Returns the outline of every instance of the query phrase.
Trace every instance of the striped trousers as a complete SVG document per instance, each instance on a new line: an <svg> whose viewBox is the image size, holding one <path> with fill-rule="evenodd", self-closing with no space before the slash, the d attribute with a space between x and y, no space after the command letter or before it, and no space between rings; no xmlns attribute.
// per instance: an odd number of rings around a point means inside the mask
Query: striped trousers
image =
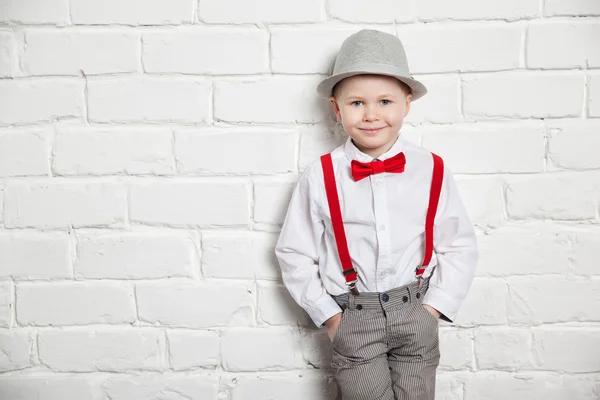
<svg viewBox="0 0 600 400"><path fill-rule="evenodd" d="M333 297L343 310L341 322L333 338L333 353L332 364L337 382L340 386L343 400L433 400L435 396L435 377L440 355L439 351L438 320L424 308L421 302L428 287L429 280L425 279L420 289L417 282L382 293L366 292L356 296L346 294Z"/></svg>

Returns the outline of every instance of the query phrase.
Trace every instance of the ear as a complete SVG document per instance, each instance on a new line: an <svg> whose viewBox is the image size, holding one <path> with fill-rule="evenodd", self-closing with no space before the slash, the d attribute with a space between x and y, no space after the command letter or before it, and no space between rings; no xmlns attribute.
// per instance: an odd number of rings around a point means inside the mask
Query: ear
<svg viewBox="0 0 600 400"><path fill-rule="evenodd" d="M337 102L334 96L331 96L329 99L333 106L333 108L338 120L341 120L341 114L338 103Z"/></svg>
<svg viewBox="0 0 600 400"><path fill-rule="evenodd" d="M406 101L404 117L405 117L409 114L410 110L411 103L412 99L412 94L408 94L406 97Z"/></svg>

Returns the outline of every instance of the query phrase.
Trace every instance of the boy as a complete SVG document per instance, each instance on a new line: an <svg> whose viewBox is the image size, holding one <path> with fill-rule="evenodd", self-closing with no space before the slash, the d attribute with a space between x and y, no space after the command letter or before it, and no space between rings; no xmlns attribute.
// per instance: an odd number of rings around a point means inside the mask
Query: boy
<svg viewBox="0 0 600 400"><path fill-rule="evenodd" d="M285 221L275 250L281 267L284 283L297 303L304 308L317 326L326 325L333 348L332 366L344 400L431 400L435 393L435 372L439 362L438 317L452 322L471 284L477 259L477 248L475 234L458 194L452 175L444 167L442 159L422 148L404 141L399 135L404 118L409 112L411 102L426 94L426 88L411 77L402 44L396 36L373 30L363 30L346 39L339 52L332 76L321 82L317 91L330 99L337 117L349 137L346 143L307 168L295 186Z"/></svg>

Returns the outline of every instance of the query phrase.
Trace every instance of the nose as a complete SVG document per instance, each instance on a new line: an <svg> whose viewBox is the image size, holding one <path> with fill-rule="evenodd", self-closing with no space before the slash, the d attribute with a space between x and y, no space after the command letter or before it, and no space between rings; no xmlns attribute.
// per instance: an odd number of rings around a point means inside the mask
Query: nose
<svg viewBox="0 0 600 400"><path fill-rule="evenodd" d="M377 114L374 106L371 105L369 106L364 107L364 111L363 120L365 122L369 122L378 120Z"/></svg>

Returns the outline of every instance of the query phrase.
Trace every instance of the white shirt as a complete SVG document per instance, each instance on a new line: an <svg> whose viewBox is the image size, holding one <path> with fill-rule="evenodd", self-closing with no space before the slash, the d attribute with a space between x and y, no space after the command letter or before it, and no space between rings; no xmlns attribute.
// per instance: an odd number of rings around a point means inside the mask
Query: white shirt
<svg viewBox="0 0 600 400"><path fill-rule="evenodd" d="M416 280L415 269L422 264L424 256L425 224L433 170L432 156L430 152L399 137L390 150L378 158L383 161L401 152L405 154L406 164L404 173L379 173L355 182L351 174L351 161L372 162L373 158L360 151L350 139L331 153L341 210L351 258L359 278L356 287L362 292L382 292L408 284ZM342 310L332 297L348 291L337 250L325 189L321 163L318 159L306 169L295 185L287 213L275 251L280 264L284 283L294 299L309 315L317 326ZM445 165L442 189L434 225L434 255L423 277L430 276L433 266L437 266L423 303L435 307L447 320L453 320L472 282L478 255L475 233L458 193L453 177Z"/></svg>

